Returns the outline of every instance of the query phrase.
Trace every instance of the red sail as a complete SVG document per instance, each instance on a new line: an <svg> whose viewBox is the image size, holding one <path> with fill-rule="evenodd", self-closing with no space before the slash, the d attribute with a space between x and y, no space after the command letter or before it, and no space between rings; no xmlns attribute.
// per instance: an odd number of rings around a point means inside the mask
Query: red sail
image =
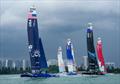
<svg viewBox="0 0 120 84"><path fill-rule="evenodd" d="M104 73L106 72L104 59L102 51L102 42L100 38L98 38L96 49L97 49L98 60L99 70Z"/></svg>

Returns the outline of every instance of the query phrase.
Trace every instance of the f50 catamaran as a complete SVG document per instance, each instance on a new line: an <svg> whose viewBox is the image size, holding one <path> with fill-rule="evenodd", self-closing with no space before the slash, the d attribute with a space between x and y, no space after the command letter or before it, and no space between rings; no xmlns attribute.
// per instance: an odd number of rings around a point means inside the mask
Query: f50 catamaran
<svg viewBox="0 0 120 84"><path fill-rule="evenodd" d="M68 63L67 61L68 71L68 75L76 75L76 65L74 55L73 44L71 43L71 39L68 39L67 42L66 50L67 58Z"/></svg>
<svg viewBox="0 0 120 84"><path fill-rule="evenodd" d="M93 31L92 23L88 23L87 34L87 46L88 60L88 67L87 71L89 71L84 74L96 74L98 71L98 64L96 55L94 46L94 42Z"/></svg>
<svg viewBox="0 0 120 84"><path fill-rule="evenodd" d="M105 67L103 66L105 66L103 57L102 52L102 46L100 38L97 43L97 47L98 59L95 52L94 43L93 30L92 23L88 23L87 34L87 46L88 60L88 67L87 72L83 73L84 74L88 74L95 75L93 74L99 75L103 75L103 74Z"/></svg>
<svg viewBox="0 0 120 84"><path fill-rule="evenodd" d="M35 7L31 7L28 15L27 31L28 33L28 46L30 58L31 64L31 73L27 73L21 74L21 77L56 77L56 75L50 74L44 72L44 74L41 70L41 69L48 68L46 60L44 51L42 43L41 38L39 38L38 28L37 17L36 9Z"/></svg>

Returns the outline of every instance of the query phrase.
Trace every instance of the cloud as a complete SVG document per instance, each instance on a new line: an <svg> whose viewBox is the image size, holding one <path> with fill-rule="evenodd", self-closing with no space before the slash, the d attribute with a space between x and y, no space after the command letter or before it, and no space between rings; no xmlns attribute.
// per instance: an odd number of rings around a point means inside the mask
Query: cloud
<svg viewBox="0 0 120 84"><path fill-rule="evenodd" d="M5 13L1 15L1 26L8 25L17 24L21 21L23 20L18 16L13 14L15 13L12 14L10 11L5 11L7 12L3 12Z"/></svg>
<svg viewBox="0 0 120 84"><path fill-rule="evenodd" d="M93 1L89 0L85 1L77 1L79 0L71 1L61 1L51 0L37 1L39 0L31 1L27 0L19 1L14 0L12 1L3 1L3 0L0 2L1 4L1 12L2 10L1 17L1 25L4 26L6 24L16 24L14 23L15 21L17 25L18 23L19 25L21 21L22 23L24 19L24 22L26 17L27 17L27 11L28 11L30 6L34 4L36 5L38 12L39 17L42 24L42 25L46 26L57 25L61 25L65 23L67 24L71 22L75 22L76 17L77 18L82 17L87 17L90 15L88 14L88 16L85 16L81 13L93 13L97 14L96 13L108 16L111 12L112 13L116 15L119 15L120 12L119 11L118 12L119 8L118 0L114 1L115 0L107 1L109 0L103 1ZM50 27L45 27L48 28ZM92 15L91 17L93 17ZM74 17L75 19L73 19ZM77 14L77 17L76 16Z"/></svg>

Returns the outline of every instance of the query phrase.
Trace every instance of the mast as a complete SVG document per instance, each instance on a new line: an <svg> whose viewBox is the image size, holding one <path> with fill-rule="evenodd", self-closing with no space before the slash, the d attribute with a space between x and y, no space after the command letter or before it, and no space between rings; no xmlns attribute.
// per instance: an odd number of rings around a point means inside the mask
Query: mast
<svg viewBox="0 0 120 84"><path fill-rule="evenodd" d="M27 27L28 39L28 46L30 58L31 64L32 73L39 73L41 68L43 68L47 67L47 62L46 61L44 52L41 40L41 38L39 38L38 25L37 20L37 16L36 9L33 5L33 7L31 7L29 12L28 15ZM43 64L41 64L42 61Z"/></svg>
<svg viewBox="0 0 120 84"><path fill-rule="evenodd" d="M73 44L71 43L71 39L68 39L67 42L66 51L68 62L67 61L68 65L67 63L68 67L68 72L76 72L76 65L74 55Z"/></svg>
<svg viewBox="0 0 120 84"><path fill-rule="evenodd" d="M96 47L97 51L98 59L98 63L100 72L105 73L106 72L104 59L102 51L102 42L100 37L99 36Z"/></svg>
<svg viewBox="0 0 120 84"><path fill-rule="evenodd" d="M65 72L65 67L62 55L62 50L61 46L59 46L58 51L57 58L58 56L58 62L59 72L61 73Z"/></svg>
<svg viewBox="0 0 120 84"><path fill-rule="evenodd" d="M88 23L87 34L87 46L88 60L88 71L92 71L93 72L97 71L98 67L98 65L95 51L94 44L93 30L93 28L92 23Z"/></svg>

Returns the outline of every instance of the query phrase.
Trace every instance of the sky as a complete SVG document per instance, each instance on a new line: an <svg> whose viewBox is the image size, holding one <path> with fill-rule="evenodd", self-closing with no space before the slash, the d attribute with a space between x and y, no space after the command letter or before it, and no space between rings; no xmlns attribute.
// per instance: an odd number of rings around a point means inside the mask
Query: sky
<svg viewBox="0 0 120 84"><path fill-rule="evenodd" d="M57 50L59 46L62 46L63 52L63 58L66 59L66 42L68 38L71 38L73 45L75 54L75 58L78 65L82 63L82 56L86 56L87 54L86 33L87 27L87 23L91 22L93 23L94 39L94 44L96 47L97 37L101 37L103 45L103 53L105 60L105 62L113 62L117 65L115 66L120 66L120 9L120 1L118 0L18 0L0 0L0 59L10 59L14 60L21 59L29 59L28 49L27 28L27 15L30 7L34 5L35 6L37 10L37 14L39 30L39 35L42 39L42 41L44 48L47 60L52 59L57 59Z"/></svg>

